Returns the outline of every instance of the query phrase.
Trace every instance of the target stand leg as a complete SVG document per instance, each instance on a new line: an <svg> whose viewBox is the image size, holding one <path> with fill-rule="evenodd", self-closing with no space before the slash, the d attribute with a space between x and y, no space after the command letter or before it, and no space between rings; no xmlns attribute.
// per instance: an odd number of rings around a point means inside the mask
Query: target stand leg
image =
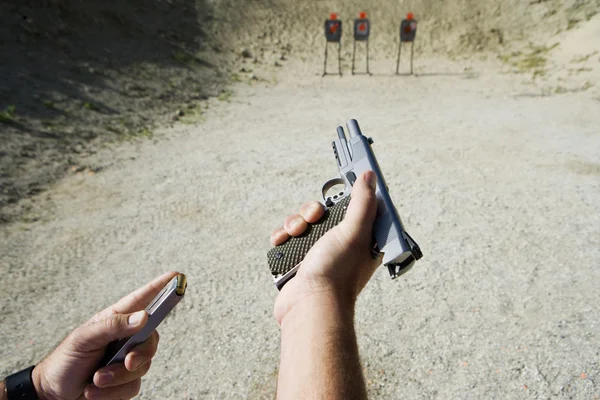
<svg viewBox="0 0 600 400"><path fill-rule="evenodd" d="M338 68L340 78L342 76L341 67L341 42L342 41L338 42Z"/></svg>
<svg viewBox="0 0 600 400"><path fill-rule="evenodd" d="M352 75L354 75L355 67L355 62L356 44L356 40L354 40L353 45L352 65L351 71Z"/></svg>
<svg viewBox="0 0 600 400"><path fill-rule="evenodd" d="M410 67L410 74L413 75L413 61L414 45L414 41L412 41L411 44L411 50Z"/></svg>
<svg viewBox="0 0 600 400"><path fill-rule="evenodd" d="M399 65L401 56L402 42L400 39L398 49L398 53L396 69L396 75L399 75Z"/></svg>
<svg viewBox="0 0 600 400"><path fill-rule="evenodd" d="M369 70L369 42L367 38L366 43L366 67L367 73L370 77L371 74Z"/></svg>
<svg viewBox="0 0 600 400"><path fill-rule="evenodd" d="M328 49L328 43L326 40L325 46L324 65L323 78L326 74L327 61Z"/></svg>

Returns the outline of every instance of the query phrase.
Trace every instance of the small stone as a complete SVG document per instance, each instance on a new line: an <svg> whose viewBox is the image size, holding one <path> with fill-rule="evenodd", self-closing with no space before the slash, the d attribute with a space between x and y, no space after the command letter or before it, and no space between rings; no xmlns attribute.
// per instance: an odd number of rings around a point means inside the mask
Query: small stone
<svg viewBox="0 0 600 400"><path fill-rule="evenodd" d="M243 48L240 53L243 58L252 58L252 54L250 50L246 48Z"/></svg>
<svg viewBox="0 0 600 400"><path fill-rule="evenodd" d="M181 110L177 110L175 114L175 116L179 117L184 116L184 111L180 109Z"/></svg>
<svg viewBox="0 0 600 400"><path fill-rule="evenodd" d="M276 67L281 67L282 65L277 61L276 60L274 64L275 66Z"/></svg>
<svg viewBox="0 0 600 400"><path fill-rule="evenodd" d="M284 61L288 59L287 58L285 54L283 52L280 57L280 60Z"/></svg>

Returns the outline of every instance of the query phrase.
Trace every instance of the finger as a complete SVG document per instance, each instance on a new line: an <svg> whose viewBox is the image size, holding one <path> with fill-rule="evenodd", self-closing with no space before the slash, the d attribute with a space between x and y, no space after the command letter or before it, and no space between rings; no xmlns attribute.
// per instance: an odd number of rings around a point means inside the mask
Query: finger
<svg viewBox="0 0 600 400"><path fill-rule="evenodd" d="M349 233L353 235L355 239L362 241L370 239L373 224L375 220L377 209L377 202L375 192L377 182L376 174L372 171L366 171L357 179L352 188L351 199L345 216L342 222Z"/></svg>
<svg viewBox="0 0 600 400"><path fill-rule="evenodd" d="M139 393L141 386L141 379L138 378L134 380L118 386L102 388L99 388L93 384L91 384L85 387L84 392L85 398L89 400L130 399L134 397Z"/></svg>
<svg viewBox="0 0 600 400"><path fill-rule="evenodd" d="M163 288L171 279L180 273L176 271L170 271L158 277L149 283L126 296L113 305L95 315L92 319L94 322L108 317L115 314L125 314L144 309L151 301Z"/></svg>
<svg viewBox="0 0 600 400"><path fill-rule="evenodd" d="M67 344L74 350L85 352L95 351L103 348L113 341L122 338L128 337L139 331L146 323L148 319L148 314L144 310L129 314L115 314L94 323L83 325L74 330L68 338Z"/></svg>
<svg viewBox="0 0 600 400"><path fill-rule="evenodd" d="M284 242L288 240L290 236L289 235L285 230L283 227L281 227L272 232L271 235L270 239L273 246L277 246L284 243Z"/></svg>
<svg viewBox="0 0 600 400"><path fill-rule="evenodd" d="M95 373L93 377L93 384L98 388L105 388L119 386L136 380L144 376L150 369L152 362L148 361L139 367L137 370L133 371L126 369L123 363L118 363L102 368Z"/></svg>
<svg viewBox="0 0 600 400"><path fill-rule="evenodd" d="M299 236L305 231L307 227L307 223L301 215L297 214L292 214L285 218L284 224L284 228L287 233L291 236Z"/></svg>
<svg viewBox="0 0 600 400"><path fill-rule="evenodd" d="M134 371L142 365L146 363L151 360L154 356L158 348L159 339L159 335L157 331L153 331L153 332L147 340L136 347L126 355L124 362L125 367L130 371Z"/></svg>
<svg viewBox="0 0 600 400"><path fill-rule="evenodd" d="M316 201L311 201L302 205L300 210L300 214L306 222L313 224L317 222L321 219L325 212L325 208L320 202Z"/></svg>

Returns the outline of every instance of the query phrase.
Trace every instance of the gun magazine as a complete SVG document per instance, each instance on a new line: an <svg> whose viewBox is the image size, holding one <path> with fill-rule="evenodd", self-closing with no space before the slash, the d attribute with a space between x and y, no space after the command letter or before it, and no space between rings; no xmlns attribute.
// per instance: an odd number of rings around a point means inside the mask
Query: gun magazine
<svg viewBox="0 0 600 400"><path fill-rule="evenodd" d="M323 217L315 224L309 224L303 235L296 237L292 237L283 244L275 247L270 250L267 255L270 270L274 277L282 276L288 272L301 262L314 244L328 231L344 219L348 205L350 201L350 195L327 209Z"/></svg>

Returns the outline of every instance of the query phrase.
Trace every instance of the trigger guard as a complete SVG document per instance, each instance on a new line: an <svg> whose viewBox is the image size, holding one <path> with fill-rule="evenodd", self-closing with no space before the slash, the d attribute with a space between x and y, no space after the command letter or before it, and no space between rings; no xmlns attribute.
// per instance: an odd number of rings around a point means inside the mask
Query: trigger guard
<svg viewBox="0 0 600 400"><path fill-rule="evenodd" d="M333 187L337 185L342 185L346 186L346 182L341 178L338 177L336 178L331 179L324 184L322 188L322 196L324 201L326 202L327 200L326 196L326 192Z"/></svg>

